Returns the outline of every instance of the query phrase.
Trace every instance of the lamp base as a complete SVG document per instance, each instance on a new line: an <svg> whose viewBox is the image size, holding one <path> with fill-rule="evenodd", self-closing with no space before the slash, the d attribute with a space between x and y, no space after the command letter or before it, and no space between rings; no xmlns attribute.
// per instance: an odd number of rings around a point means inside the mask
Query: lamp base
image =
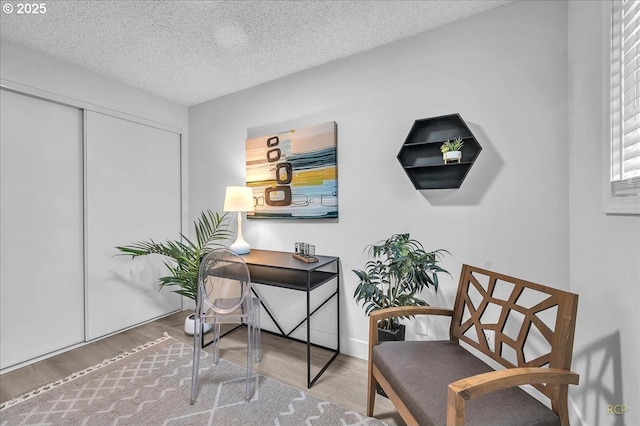
<svg viewBox="0 0 640 426"><path fill-rule="evenodd" d="M245 241L240 239L237 239L230 247L229 245L229 250L237 254L247 254L250 252L251 248L249 244Z"/></svg>
<svg viewBox="0 0 640 426"><path fill-rule="evenodd" d="M251 248L249 244L244 240L242 232L242 221L241 212L237 212L237 235L236 239L233 244L228 249L237 254L248 254Z"/></svg>

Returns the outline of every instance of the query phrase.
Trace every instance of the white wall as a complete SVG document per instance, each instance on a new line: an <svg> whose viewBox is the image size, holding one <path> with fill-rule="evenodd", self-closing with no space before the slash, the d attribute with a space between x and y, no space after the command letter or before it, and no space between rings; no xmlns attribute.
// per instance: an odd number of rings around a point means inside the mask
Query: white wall
<svg viewBox="0 0 640 426"><path fill-rule="evenodd" d="M429 32L189 108L190 159L189 168L191 218L207 207L222 211L225 186L245 183L245 138L256 135L335 120L338 128L339 197L340 219L333 222L244 220L244 236L254 247L290 251L295 241L314 242L318 253L341 256L343 276L341 295L343 352L365 358L366 317L352 297L357 281L351 270L362 267L366 261L365 246L399 232L409 232L429 249L444 248L453 254L442 265L453 273L453 279L443 278L438 296L431 291L425 296L434 305L452 306L461 264L465 262L564 289L569 289L569 254L567 138L567 5L563 2L518 2ZM415 119L459 112L469 125L484 149L461 187L457 190L416 192L395 157Z"/></svg>
<svg viewBox="0 0 640 426"><path fill-rule="evenodd" d="M638 364L640 349L640 217L607 215L602 213L601 180L607 157L604 149L607 136L605 128L607 108L603 90L603 41L602 32L608 30L603 19L603 6L610 2L572 1L569 5L569 145L571 155L569 180L570 206L570 290L579 294L578 322L575 342L573 368L581 375L579 387L571 389L570 396L575 409L583 418L573 418L572 425L640 425L640 370ZM607 413L607 405L626 404L629 410L623 416Z"/></svg>

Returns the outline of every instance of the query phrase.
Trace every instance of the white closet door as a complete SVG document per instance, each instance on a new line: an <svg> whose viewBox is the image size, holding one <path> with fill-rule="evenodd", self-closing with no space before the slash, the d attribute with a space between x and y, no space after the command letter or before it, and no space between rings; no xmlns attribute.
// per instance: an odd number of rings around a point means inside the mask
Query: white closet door
<svg viewBox="0 0 640 426"><path fill-rule="evenodd" d="M82 112L77 109L0 89L1 108L0 187L0 307L0 367L4 368L84 341L83 219Z"/></svg>
<svg viewBox="0 0 640 426"><path fill-rule="evenodd" d="M114 247L152 238L156 241L178 238L181 227L181 210L180 135L148 126L93 112L87 112L87 268L88 272L87 299L87 336L90 340L181 309L181 297L165 288L159 293L158 278L168 274L160 256L138 258L132 261L130 257L120 256Z"/></svg>

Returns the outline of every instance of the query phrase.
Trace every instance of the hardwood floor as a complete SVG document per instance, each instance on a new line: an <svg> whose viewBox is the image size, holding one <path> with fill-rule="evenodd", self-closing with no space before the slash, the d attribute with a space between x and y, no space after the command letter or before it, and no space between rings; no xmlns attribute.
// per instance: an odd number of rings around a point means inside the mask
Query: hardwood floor
<svg viewBox="0 0 640 426"><path fill-rule="evenodd" d="M67 352L4 374L0 376L0 402L4 402L30 391L38 387L61 379L73 373L100 363L105 360L162 336L166 332L175 339L193 345L193 337L185 334L183 330L183 322L188 313L186 311L177 313L97 341ZM262 333L262 360L254 369L261 374L302 390L323 400L329 401L364 414L366 409L367 361L340 354L311 389L306 389L306 345L267 333ZM239 329L221 339L220 348L221 357L238 365L246 365L246 337L245 330ZM393 405L385 398L377 396L374 416L390 424L404 425ZM330 353L321 349L312 348L312 375L330 358Z"/></svg>

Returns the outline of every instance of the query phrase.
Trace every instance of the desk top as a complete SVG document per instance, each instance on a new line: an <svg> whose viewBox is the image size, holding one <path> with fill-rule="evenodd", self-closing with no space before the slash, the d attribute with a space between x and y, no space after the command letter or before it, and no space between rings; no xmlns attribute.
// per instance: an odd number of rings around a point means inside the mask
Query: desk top
<svg viewBox="0 0 640 426"><path fill-rule="evenodd" d="M327 256L323 256L315 255L320 260L317 262L309 263L293 258L292 253L288 252L255 249L251 249L250 253L241 256L248 265L266 266L287 269L306 271L313 271L319 268L339 260L339 257Z"/></svg>

